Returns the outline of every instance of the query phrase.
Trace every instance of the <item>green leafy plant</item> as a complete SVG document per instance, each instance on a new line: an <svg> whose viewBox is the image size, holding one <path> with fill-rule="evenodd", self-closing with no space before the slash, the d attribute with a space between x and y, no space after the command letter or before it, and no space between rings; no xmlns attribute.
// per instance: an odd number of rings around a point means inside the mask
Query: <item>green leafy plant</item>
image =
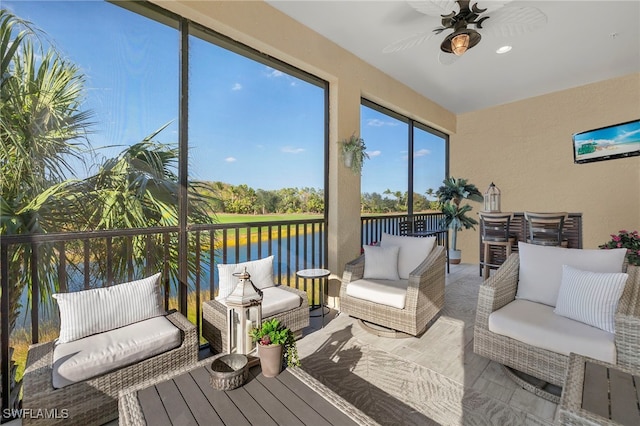
<svg viewBox="0 0 640 426"><path fill-rule="evenodd" d="M346 165L356 174L360 174L363 166L364 160L369 158L369 156L366 152L366 146L364 141L360 136L356 136L354 132L348 139L344 139L340 141L342 151L342 155ZM351 158L350 164L348 158Z"/></svg>
<svg viewBox="0 0 640 426"><path fill-rule="evenodd" d="M250 330L249 334L253 341L265 346L275 344L283 345L283 353L289 367L300 366L300 362L299 358L294 334L290 329L283 326L278 319L275 318L270 320L262 322L261 327Z"/></svg>
<svg viewBox="0 0 640 426"><path fill-rule="evenodd" d="M467 199L474 201L483 202L483 196L475 185L468 183L466 179L450 177L444 180L442 186L440 186L436 193L444 217L441 225L452 230L452 235L451 250L457 250L457 232L466 229L476 229L473 227L479 223L476 220L466 215L473 209L470 205L466 204L461 206L462 200Z"/></svg>
<svg viewBox="0 0 640 426"><path fill-rule="evenodd" d="M604 249L626 248L627 252L626 256L629 264L640 266L640 236L637 230L635 231L620 230L617 234L611 234L612 239L608 242L599 246L599 248Z"/></svg>

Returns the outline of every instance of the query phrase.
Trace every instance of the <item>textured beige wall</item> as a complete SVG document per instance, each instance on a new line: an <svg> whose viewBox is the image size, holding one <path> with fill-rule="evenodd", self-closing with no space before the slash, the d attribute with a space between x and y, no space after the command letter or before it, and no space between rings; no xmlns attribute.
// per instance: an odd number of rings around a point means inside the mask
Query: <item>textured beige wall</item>
<svg viewBox="0 0 640 426"><path fill-rule="evenodd" d="M501 189L502 211L558 211L579 212L583 213L583 243L585 248L594 248L610 239L609 235L621 229L640 229L640 157L625 158L584 164L573 164L572 134L640 118L640 73L627 76L458 116L457 131L450 139L451 151L450 171L452 176L469 178L483 193L492 181ZM463 250L463 263L477 263L479 255L478 229L464 231L458 235L458 248ZM475 218L482 205L473 202Z"/></svg>

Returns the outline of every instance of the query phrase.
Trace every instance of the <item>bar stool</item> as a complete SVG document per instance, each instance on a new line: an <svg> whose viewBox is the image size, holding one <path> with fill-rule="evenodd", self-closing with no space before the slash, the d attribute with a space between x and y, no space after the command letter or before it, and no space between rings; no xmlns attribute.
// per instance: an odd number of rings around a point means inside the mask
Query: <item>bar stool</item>
<svg viewBox="0 0 640 426"><path fill-rule="evenodd" d="M516 236L510 233L510 224L513 217L513 213L495 212L479 212L482 232L482 240L484 253L483 268L483 278L488 280L491 266L498 267L499 264L491 264L491 250L492 246L505 247L505 259L509 257L511 253L511 249L516 240Z"/></svg>
<svg viewBox="0 0 640 426"><path fill-rule="evenodd" d="M533 212L524 212L524 215L528 230L527 235L527 242L531 244L550 246L556 246L567 247L568 241L563 238L563 232L564 224L569 214L565 212L537 213Z"/></svg>

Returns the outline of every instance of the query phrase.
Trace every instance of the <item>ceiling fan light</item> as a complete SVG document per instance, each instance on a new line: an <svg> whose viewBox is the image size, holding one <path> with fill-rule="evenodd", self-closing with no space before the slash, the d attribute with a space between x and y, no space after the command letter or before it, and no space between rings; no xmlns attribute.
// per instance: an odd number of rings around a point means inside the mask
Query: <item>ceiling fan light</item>
<svg viewBox="0 0 640 426"><path fill-rule="evenodd" d="M451 39L451 49L453 53L457 56L461 56L466 52L469 47L469 35L465 33L461 33L463 34L459 34Z"/></svg>

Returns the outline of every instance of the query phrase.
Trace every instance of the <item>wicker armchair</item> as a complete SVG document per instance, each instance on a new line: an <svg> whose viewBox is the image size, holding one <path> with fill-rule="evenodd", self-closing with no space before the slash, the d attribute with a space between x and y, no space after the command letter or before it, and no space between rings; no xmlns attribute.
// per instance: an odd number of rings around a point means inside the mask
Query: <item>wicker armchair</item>
<svg viewBox="0 0 640 426"><path fill-rule="evenodd" d="M196 327L181 314L176 312L165 317L181 330L182 343L179 347L136 363L88 380L57 389L53 387L52 378L54 341L32 345L29 349L23 381L23 409L30 410L31 415L22 420L23 424L70 425L100 425L118 418L118 397L119 391L136 384L173 371L197 362L199 346ZM38 410L47 411L56 418L45 418L45 415L37 416Z"/></svg>
<svg viewBox="0 0 640 426"><path fill-rule="evenodd" d="M217 353L224 353L228 352L227 331L227 307L222 303L214 299L203 303L202 310L202 335L210 344L211 349ZM295 294L299 296L301 300L300 305L296 308L280 313L262 318L263 322L274 318L278 318L283 326L288 328L298 337L302 335L302 330L309 325L309 311L308 296L306 292L280 284L278 288Z"/></svg>
<svg viewBox="0 0 640 426"><path fill-rule="evenodd" d="M503 307L515 299L519 277L519 254L512 254L490 279L486 280L480 287L474 332L474 352L482 356L558 386L562 386L564 382L569 360L568 356L529 345L514 339L489 331L489 314ZM625 367L640 368L640 267L630 265L625 268L629 276L615 316L615 343L617 355L617 364Z"/></svg>
<svg viewBox="0 0 640 426"><path fill-rule="evenodd" d="M424 260L409 276L405 307L401 309L357 298L347 295L347 287L351 282L361 279L364 274L365 256L363 255L345 265L340 292L340 311L351 316L394 330L415 336L421 334L430 324L436 320L444 305L445 283L445 249L441 246L435 246Z"/></svg>

